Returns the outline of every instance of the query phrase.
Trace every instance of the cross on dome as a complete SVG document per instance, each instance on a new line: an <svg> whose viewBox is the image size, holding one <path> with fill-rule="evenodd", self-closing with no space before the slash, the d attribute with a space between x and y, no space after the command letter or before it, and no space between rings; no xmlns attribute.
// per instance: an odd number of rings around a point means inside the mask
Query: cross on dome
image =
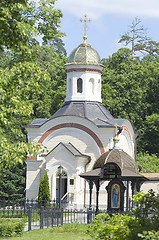
<svg viewBox="0 0 159 240"><path fill-rule="evenodd" d="M86 15L85 13L84 18L83 20L81 17L80 21L83 22L84 22L84 33L83 40L84 38L84 43L86 43L86 39L87 39L86 33L88 28L87 23L88 22L93 21L91 19L87 17L87 13Z"/></svg>

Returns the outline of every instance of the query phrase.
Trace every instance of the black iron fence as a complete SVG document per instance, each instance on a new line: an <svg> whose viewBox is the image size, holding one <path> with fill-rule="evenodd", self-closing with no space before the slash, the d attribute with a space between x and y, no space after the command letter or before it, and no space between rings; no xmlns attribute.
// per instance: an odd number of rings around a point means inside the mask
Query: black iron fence
<svg viewBox="0 0 159 240"><path fill-rule="evenodd" d="M86 224L90 222L90 220L94 219L95 217L95 211L93 210L90 212L89 210L83 211L85 210L73 210L65 209L65 210L57 208L53 209L54 208L47 208L41 207L38 212L38 215L30 206L29 210L28 219L28 231L32 229L45 228L62 225L69 223L76 223L74 222Z"/></svg>
<svg viewBox="0 0 159 240"><path fill-rule="evenodd" d="M28 215L29 207L31 207L33 211L37 212L41 207L48 208L56 209L59 208L59 204L58 201L54 200L31 200L21 199L23 200L13 199L6 200L4 199L0 199L0 217L3 218L19 218L24 217ZM67 202L63 202L61 206L62 208L66 208L67 204Z"/></svg>
<svg viewBox="0 0 159 240"><path fill-rule="evenodd" d="M26 223L25 230L39 229L40 228L51 227L75 222L82 223L86 223L84 224L91 222L95 217L95 211L90 209L88 210L78 210L66 209L66 205L63 202L61 208L59 208L58 202L54 201L23 200L0 200L0 218L20 218L24 217L26 219Z"/></svg>
<svg viewBox="0 0 159 240"><path fill-rule="evenodd" d="M24 218L26 219L26 223L25 230L37 229L41 228L50 227L76 222L81 223L90 223L95 217L95 210L93 209L81 210L75 210L67 209L67 203L65 202L62 203L61 207L59 207L58 201L53 201L25 200L27 199L19 200L15 200L11 199L13 200L0 200L0 218ZM133 203L129 202L130 205L128 209L124 209L126 210L121 214L125 213L130 214L130 209L132 208L131 204ZM98 213L104 212L106 213L108 211L98 211Z"/></svg>

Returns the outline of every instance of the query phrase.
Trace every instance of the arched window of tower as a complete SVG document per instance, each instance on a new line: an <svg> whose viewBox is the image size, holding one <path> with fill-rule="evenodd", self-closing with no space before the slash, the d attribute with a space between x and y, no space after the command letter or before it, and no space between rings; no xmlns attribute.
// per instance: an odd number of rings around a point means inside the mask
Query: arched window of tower
<svg viewBox="0 0 159 240"><path fill-rule="evenodd" d="M72 89L72 83L70 78L69 81L68 91L71 95Z"/></svg>
<svg viewBox="0 0 159 240"><path fill-rule="evenodd" d="M83 81L80 77L77 81L77 91L78 93L82 93L83 91Z"/></svg>
<svg viewBox="0 0 159 240"><path fill-rule="evenodd" d="M94 79L92 77L89 81L90 89L90 91L93 95L94 93Z"/></svg>
<svg viewBox="0 0 159 240"><path fill-rule="evenodd" d="M98 81L98 93L102 92L101 91L100 78Z"/></svg>

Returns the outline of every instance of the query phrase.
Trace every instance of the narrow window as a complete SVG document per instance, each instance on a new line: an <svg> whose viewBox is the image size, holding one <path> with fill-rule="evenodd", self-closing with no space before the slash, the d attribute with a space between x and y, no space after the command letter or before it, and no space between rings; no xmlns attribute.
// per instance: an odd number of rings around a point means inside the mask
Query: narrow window
<svg viewBox="0 0 159 240"><path fill-rule="evenodd" d="M78 93L82 93L83 89L83 82L81 78L80 77L77 81L77 91Z"/></svg>
<svg viewBox="0 0 159 240"><path fill-rule="evenodd" d="M101 86L100 79L98 81L98 92L100 95L101 90Z"/></svg>
<svg viewBox="0 0 159 240"><path fill-rule="evenodd" d="M72 93L72 82L70 78L69 81L69 93Z"/></svg>
<svg viewBox="0 0 159 240"><path fill-rule="evenodd" d="M94 79L92 77L89 81L90 89L90 91L93 95L94 93Z"/></svg>

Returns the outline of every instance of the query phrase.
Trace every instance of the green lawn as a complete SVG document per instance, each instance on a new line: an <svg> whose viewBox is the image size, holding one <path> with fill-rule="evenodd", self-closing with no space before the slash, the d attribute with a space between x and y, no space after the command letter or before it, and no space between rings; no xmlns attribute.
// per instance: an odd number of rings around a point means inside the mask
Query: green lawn
<svg viewBox="0 0 159 240"><path fill-rule="evenodd" d="M45 239L52 240L87 240L91 240L91 236L90 238L86 233L77 231L76 233L73 229L73 232L64 232L63 229L60 233L60 230L54 230L51 228L47 228L49 229L45 229L33 230L29 232L23 232L21 236L5 238L5 237L0 239L5 240L47 240Z"/></svg>

